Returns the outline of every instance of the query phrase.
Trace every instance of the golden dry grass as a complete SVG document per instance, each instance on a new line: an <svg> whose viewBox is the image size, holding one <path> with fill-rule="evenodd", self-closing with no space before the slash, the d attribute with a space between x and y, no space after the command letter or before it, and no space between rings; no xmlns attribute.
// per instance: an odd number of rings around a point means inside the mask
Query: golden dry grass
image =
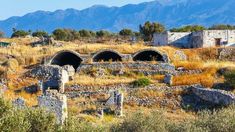
<svg viewBox="0 0 235 132"><path fill-rule="evenodd" d="M77 85L92 86L104 86L108 85L123 84L129 83L134 81L135 79L136 78L124 77L112 76L108 76L101 78L95 78L90 76L84 75L76 75L74 79L74 81L69 82L68 85L79 84Z"/></svg>
<svg viewBox="0 0 235 132"><path fill-rule="evenodd" d="M204 61L204 65L203 63L204 67L215 67L219 69L220 68L224 68L228 67L235 68L235 62L229 61L206 61L205 63Z"/></svg>
<svg viewBox="0 0 235 132"><path fill-rule="evenodd" d="M164 92L159 92L161 91L152 90L140 89L135 92L135 96L142 99L146 98L150 98L163 97L165 96Z"/></svg>
<svg viewBox="0 0 235 132"><path fill-rule="evenodd" d="M180 85L188 85L197 84L201 84L206 87L212 87L215 81L215 74L217 71L217 69L215 68L206 68L204 72L200 74L190 75L185 75L177 76L173 77L173 85L177 86Z"/></svg>
<svg viewBox="0 0 235 132"><path fill-rule="evenodd" d="M190 70L203 69L204 65L203 66L203 62L199 61L174 61L173 64L174 64L176 68L183 67L188 70Z"/></svg>
<svg viewBox="0 0 235 132"><path fill-rule="evenodd" d="M36 94L29 94L25 92L16 93L14 90L8 90L4 92L3 97L8 100L13 101L18 98L21 97L25 99L27 107L28 106L36 106L38 104L37 100L37 96L38 96L42 94L40 92Z"/></svg>

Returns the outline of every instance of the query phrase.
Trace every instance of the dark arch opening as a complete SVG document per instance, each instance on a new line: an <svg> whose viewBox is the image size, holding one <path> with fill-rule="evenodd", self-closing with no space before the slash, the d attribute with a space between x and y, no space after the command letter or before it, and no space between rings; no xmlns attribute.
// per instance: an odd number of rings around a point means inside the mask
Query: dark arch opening
<svg viewBox="0 0 235 132"><path fill-rule="evenodd" d="M105 62L110 61L110 60L115 62L120 61L122 61L122 59L121 55L120 55L117 53L113 51L104 51L97 53L93 58L93 62L99 62L104 61Z"/></svg>
<svg viewBox="0 0 235 132"><path fill-rule="evenodd" d="M66 52L62 52L58 54L52 59L51 64L54 65L64 66L67 65L72 65L74 68L76 72L77 69L80 65L82 61L82 60L77 54L67 51Z"/></svg>
<svg viewBox="0 0 235 132"><path fill-rule="evenodd" d="M136 61L157 61L164 62L163 56L159 53L157 51L149 50L145 50L147 51L142 51L138 53L135 55L134 54L133 60Z"/></svg>

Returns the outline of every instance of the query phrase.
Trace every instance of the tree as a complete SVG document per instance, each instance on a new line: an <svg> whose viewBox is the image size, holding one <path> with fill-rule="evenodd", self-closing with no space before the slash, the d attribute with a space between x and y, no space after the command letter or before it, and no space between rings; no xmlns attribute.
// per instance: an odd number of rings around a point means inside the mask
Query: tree
<svg viewBox="0 0 235 132"><path fill-rule="evenodd" d="M235 30L235 25L231 25L227 24L228 25L224 24L217 24L219 25L214 25L209 28L209 30Z"/></svg>
<svg viewBox="0 0 235 132"><path fill-rule="evenodd" d="M178 28L173 28L169 30L172 32L195 32L199 31L206 30L206 27L199 25L187 25L189 26L185 26Z"/></svg>
<svg viewBox="0 0 235 132"><path fill-rule="evenodd" d="M132 35L133 35L133 31L130 29L123 29L119 32L119 36L120 35L124 37L128 37Z"/></svg>
<svg viewBox="0 0 235 132"><path fill-rule="evenodd" d="M96 36L99 38L102 38L111 36L110 32L103 30L98 31L96 32Z"/></svg>
<svg viewBox="0 0 235 132"><path fill-rule="evenodd" d="M78 39L79 39L80 35L80 33L75 30L69 29L55 29L57 30L53 31L53 35L56 40L67 41L72 41Z"/></svg>
<svg viewBox="0 0 235 132"><path fill-rule="evenodd" d="M62 29L58 29L54 30L52 34L53 34L54 38L57 40L66 40L67 37L67 33Z"/></svg>
<svg viewBox="0 0 235 132"><path fill-rule="evenodd" d="M14 27L13 30L13 35L12 33L11 38L18 37L27 37L25 36L29 35L31 34L27 31L21 30L16 30Z"/></svg>
<svg viewBox="0 0 235 132"><path fill-rule="evenodd" d="M79 31L80 36L83 37L91 37L92 35L90 31L83 29Z"/></svg>
<svg viewBox="0 0 235 132"><path fill-rule="evenodd" d="M140 29L140 34L141 34L145 42L146 41L152 41L153 37L153 34L156 33L160 33L165 31L165 29L164 25L161 24L156 22L150 23L152 22L147 21L143 26L141 25L140 24L139 31Z"/></svg>
<svg viewBox="0 0 235 132"><path fill-rule="evenodd" d="M3 33L5 32L0 31L0 38L3 38L5 34Z"/></svg>
<svg viewBox="0 0 235 132"><path fill-rule="evenodd" d="M48 37L49 36L47 32L38 30L38 31L33 32L32 35L34 37Z"/></svg>

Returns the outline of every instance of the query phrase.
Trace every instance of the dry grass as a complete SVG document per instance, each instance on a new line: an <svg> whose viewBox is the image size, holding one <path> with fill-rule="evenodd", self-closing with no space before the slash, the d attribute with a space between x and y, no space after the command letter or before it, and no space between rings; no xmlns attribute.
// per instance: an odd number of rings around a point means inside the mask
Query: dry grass
<svg viewBox="0 0 235 132"><path fill-rule="evenodd" d="M183 67L188 70L192 70L203 69L203 62L199 61L175 61L172 63L176 66L174 67L180 68L178 67Z"/></svg>
<svg viewBox="0 0 235 132"><path fill-rule="evenodd" d="M77 85L92 86L104 86L109 85L122 84L120 83L124 84L132 82L136 79L135 78L125 77L112 76L108 76L101 78L96 78L85 75L77 75L76 77L75 75L74 81L69 82L68 85L79 84Z"/></svg>
<svg viewBox="0 0 235 132"><path fill-rule="evenodd" d="M204 63L204 67L215 67L219 69L220 68L224 68L228 67L235 68L235 62L229 61L207 61L205 62Z"/></svg>
<svg viewBox="0 0 235 132"><path fill-rule="evenodd" d="M37 96L40 95L41 95L41 93L33 94L29 94L25 92L16 93L14 90L7 90L6 92L5 90L3 97L7 99L8 100L13 101L18 98L21 97L25 99L27 107L28 106L36 106L38 104L37 100Z"/></svg>
<svg viewBox="0 0 235 132"><path fill-rule="evenodd" d="M136 91L134 95L137 97L142 99L147 98L154 98L159 97L163 97L166 95L164 93L159 91L153 90L140 89Z"/></svg>
<svg viewBox="0 0 235 132"><path fill-rule="evenodd" d="M190 75L185 75L177 76L173 77L173 85L177 86L180 85L188 85L197 84L201 84L206 87L212 87L215 81L215 74L217 70L216 68L208 68L207 70L206 68L204 72L200 74Z"/></svg>

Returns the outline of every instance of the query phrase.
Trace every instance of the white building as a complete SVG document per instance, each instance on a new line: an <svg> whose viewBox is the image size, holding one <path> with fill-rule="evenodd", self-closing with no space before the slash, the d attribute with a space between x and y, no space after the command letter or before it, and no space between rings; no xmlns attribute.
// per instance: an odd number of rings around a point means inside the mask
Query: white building
<svg viewBox="0 0 235 132"><path fill-rule="evenodd" d="M157 46L171 45L176 47L185 48L197 48L206 47L225 46L230 46L235 44L235 30L203 30L205 31L191 32L169 32L169 31L162 33L158 33L154 34L154 45Z"/></svg>

